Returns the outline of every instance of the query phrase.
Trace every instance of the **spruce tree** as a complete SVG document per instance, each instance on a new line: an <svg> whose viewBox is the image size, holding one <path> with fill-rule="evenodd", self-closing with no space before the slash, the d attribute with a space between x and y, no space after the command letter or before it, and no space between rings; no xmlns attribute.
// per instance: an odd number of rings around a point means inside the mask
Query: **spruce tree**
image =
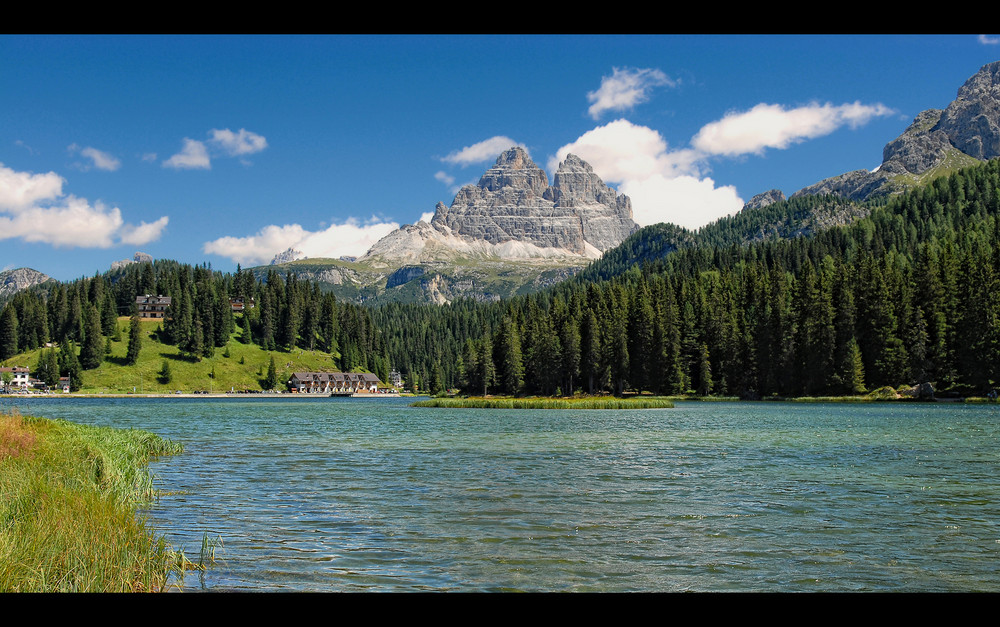
<svg viewBox="0 0 1000 627"><path fill-rule="evenodd" d="M98 311L93 304L89 304L87 309L88 313L86 321L86 332L79 359L81 367L86 370L95 369L100 366L103 361L104 353L104 344L101 332L101 323Z"/></svg>
<svg viewBox="0 0 1000 627"><path fill-rule="evenodd" d="M267 373L262 387L266 390L273 390L277 385L278 380L276 366L273 355L270 358Z"/></svg>
<svg viewBox="0 0 1000 627"><path fill-rule="evenodd" d="M140 319L138 313L134 313L130 320L130 325L129 342L126 357L126 365L136 365L140 354L142 342L142 333Z"/></svg>
<svg viewBox="0 0 1000 627"><path fill-rule="evenodd" d="M6 359L14 355L18 354L18 322L15 310L13 306L7 305L3 310L2 314L0 314L0 360Z"/></svg>

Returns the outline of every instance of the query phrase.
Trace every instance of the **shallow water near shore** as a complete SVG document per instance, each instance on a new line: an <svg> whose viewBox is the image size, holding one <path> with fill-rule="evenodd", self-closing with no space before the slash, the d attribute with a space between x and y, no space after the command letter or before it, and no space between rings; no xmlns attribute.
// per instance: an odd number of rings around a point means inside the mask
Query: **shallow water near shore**
<svg viewBox="0 0 1000 627"><path fill-rule="evenodd" d="M122 428L142 428L185 444L184 454L156 460L150 466L163 496L147 510L157 530L195 561L204 536L221 538L215 565L202 574L189 572L180 587L192 590L388 591L1000 591L1000 407L993 405L913 404L678 403L672 410L498 410L413 408L409 399L51 399L5 400L0 409L16 406L22 413Z"/></svg>

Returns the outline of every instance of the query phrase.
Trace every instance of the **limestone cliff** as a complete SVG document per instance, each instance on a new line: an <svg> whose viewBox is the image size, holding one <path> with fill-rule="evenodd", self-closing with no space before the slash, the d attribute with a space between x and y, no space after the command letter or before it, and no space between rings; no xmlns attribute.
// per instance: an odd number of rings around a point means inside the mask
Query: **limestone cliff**
<svg viewBox="0 0 1000 627"><path fill-rule="evenodd" d="M860 200L901 191L925 177L947 172L983 160L1000 157L1000 61L985 65L958 90L957 98L945 109L929 109L920 113L902 135L885 146L882 165L874 171L857 170L824 180L795 192L792 198L807 194L834 194L854 200Z"/></svg>
<svg viewBox="0 0 1000 627"><path fill-rule="evenodd" d="M377 242L361 260L395 266L460 257L513 259L596 258L604 251L615 246L638 228L632 218L631 201L603 183L590 166L574 155L568 155L556 172L551 187L545 172L533 162L523 149L514 147L501 154L493 167L484 172L477 185L463 186L449 207L440 202L431 221L404 226Z"/></svg>

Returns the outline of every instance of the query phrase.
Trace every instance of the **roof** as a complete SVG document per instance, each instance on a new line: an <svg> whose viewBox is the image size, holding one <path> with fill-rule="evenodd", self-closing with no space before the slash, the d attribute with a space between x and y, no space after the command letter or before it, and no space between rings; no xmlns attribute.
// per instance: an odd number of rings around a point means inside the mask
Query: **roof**
<svg viewBox="0 0 1000 627"><path fill-rule="evenodd" d="M294 372L289 376L299 381L328 382L326 381L341 382L349 382L380 383L381 381L374 373L355 373L333 372Z"/></svg>

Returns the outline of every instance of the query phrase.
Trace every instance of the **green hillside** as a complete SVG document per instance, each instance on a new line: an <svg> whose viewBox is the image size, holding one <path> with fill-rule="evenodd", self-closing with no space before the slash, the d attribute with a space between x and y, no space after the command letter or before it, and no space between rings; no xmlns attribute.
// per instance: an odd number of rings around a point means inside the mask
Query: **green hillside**
<svg viewBox="0 0 1000 627"><path fill-rule="evenodd" d="M138 361L133 367L125 365L129 333L129 317L120 317L117 322L123 341L111 342L111 352L97 369L83 370L83 384L79 393L148 394L188 393L197 392L260 391L268 370L270 359L273 355L278 375L278 389L283 390L289 375L295 371L333 371L337 369L330 354L300 349L267 351L256 345L239 342L239 331L233 335L226 348L216 349L214 357L197 361L181 353L177 347L160 342L158 338L159 321L151 320L142 321L142 345ZM37 349L8 358L3 362L4 366L28 366L34 373L40 355L45 349ZM171 376L168 383L160 375L164 363L168 364Z"/></svg>

